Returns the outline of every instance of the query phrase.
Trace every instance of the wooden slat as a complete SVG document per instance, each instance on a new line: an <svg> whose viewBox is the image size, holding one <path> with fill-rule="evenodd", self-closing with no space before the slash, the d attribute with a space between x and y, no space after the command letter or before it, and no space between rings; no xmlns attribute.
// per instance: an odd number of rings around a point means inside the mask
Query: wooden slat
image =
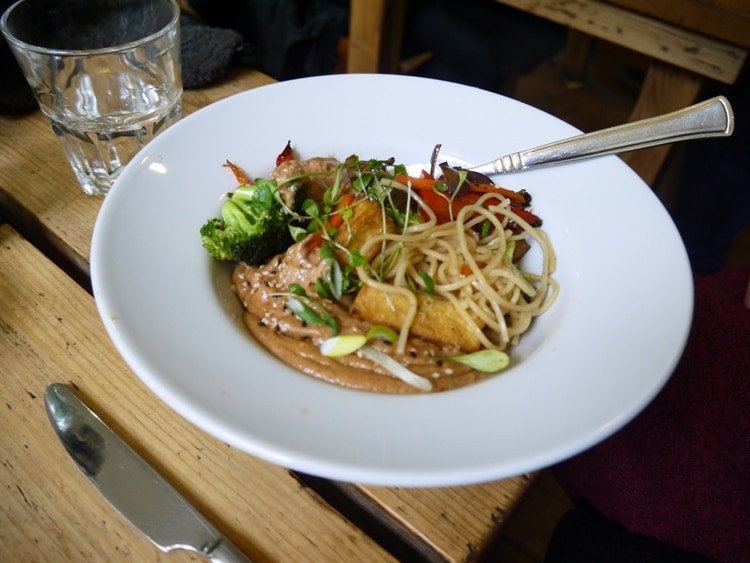
<svg viewBox="0 0 750 563"><path fill-rule="evenodd" d="M399 68L404 20L405 0L353 0L350 4L350 19L347 61L347 72L354 73L397 72Z"/></svg>
<svg viewBox="0 0 750 563"><path fill-rule="evenodd" d="M1 486L0 493L0 558L6 561L161 561L162 554L106 503L66 454L51 429L43 406L43 392L54 381L66 383L240 548L257 561L387 561L392 559L382 548L282 468L258 460L207 435L166 407L140 382L119 357L100 324L92 298L7 225L0 226L0 369L3 381L0 393L4 414L0 418ZM196 560L184 555L169 555L169 561Z"/></svg>
<svg viewBox="0 0 750 563"><path fill-rule="evenodd" d="M347 64L347 71L351 73L367 72L379 72L381 61L381 48L383 31L387 21L385 17L385 0L357 0L350 3L350 25Z"/></svg>
<svg viewBox="0 0 750 563"><path fill-rule="evenodd" d="M747 56L747 39L738 45L705 35L712 30L700 24L700 14L692 18L681 17L677 25L608 3L595 0L495 0L500 3L528 12L591 35L719 81L731 84L735 81ZM383 70L384 63L381 51L383 43L399 42L404 23L398 11L390 12L386 10L387 0L353 0L350 22L349 72L375 72ZM706 3L694 1L680 7L683 17L686 10ZM747 29L740 26L740 33L747 38ZM747 17L746 9L740 13Z"/></svg>
<svg viewBox="0 0 750 563"><path fill-rule="evenodd" d="M618 5L625 8L654 17L666 22L681 26L706 35L745 47L750 49L750 3L746 0L604 0L608 3Z"/></svg>
<svg viewBox="0 0 750 563"><path fill-rule="evenodd" d="M435 489L375 487L342 483L337 483L338 487L364 509L384 521L386 525L431 561L461 562L474 560L484 553L515 511L537 476L536 473L478 485Z"/></svg>
<svg viewBox="0 0 750 563"><path fill-rule="evenodd" d="M638 13L595 0L577 0L573 2L566 0L495 0L502 3L567 26L571 28L614 43L632 50L719 81L730 84L735 81L747 56L747 49L720 41L680 27L662 22Z"/></svg>

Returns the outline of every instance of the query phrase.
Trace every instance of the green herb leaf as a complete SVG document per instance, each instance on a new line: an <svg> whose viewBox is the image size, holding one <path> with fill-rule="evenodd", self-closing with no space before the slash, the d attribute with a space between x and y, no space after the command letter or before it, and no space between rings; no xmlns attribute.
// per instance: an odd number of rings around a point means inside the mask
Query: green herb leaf
<svg viewBox="0 0 750 563"><path fill-rule="evenodd" d="M308 234L305 228L293 225L289 225L289 231L291 235L294 242L300 242Z"/></svg>
<svg viewBox="0 0 750 563"><path fill-rule="evenodd" d="M320 246L322 247L321 248L320 253L321 259L335 259L335 256L329 244L325 243Z"/></svg>
<svg viewBox="0 0 750 563"><path fill-rule="evenodd" d="M307 215L311 218L316 218L320 216L320 210L318 204L314 200L308 199L303 202L302 209L303 213Z"/></svg>
<svg viewBox="0 0 750 563"><path fill-rule="evenodd" d="M349 265L355 268L358 267L364 267L367 263L365 258L358 249L354 248L350 250L349 257Z"/></svg>

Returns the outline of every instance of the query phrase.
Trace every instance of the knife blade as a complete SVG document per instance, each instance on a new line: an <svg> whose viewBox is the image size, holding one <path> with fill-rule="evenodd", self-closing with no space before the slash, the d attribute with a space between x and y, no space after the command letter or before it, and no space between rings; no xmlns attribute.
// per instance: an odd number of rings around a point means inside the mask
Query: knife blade
<svg viewBox="0 0 750 563"><path fill-rule="evenodd" d="M216 563L246 562L250 561L161 476L64 385L55 382L45 391L45 406L50 421L63 446L79 468L109 502L114 507L162 551L167 552L180 549L195 552Z"/></svg>

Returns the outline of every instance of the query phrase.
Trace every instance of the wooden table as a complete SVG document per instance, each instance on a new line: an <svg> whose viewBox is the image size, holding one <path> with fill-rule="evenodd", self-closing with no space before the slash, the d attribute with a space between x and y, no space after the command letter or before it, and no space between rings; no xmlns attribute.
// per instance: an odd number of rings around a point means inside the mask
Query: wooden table
<svg viewBox="0 0 750 563"><path fill-rule="evenodd" d="M750 2L744 0L508 0L495 0L500 3L564 25L574 32L609 41L650 57L651 63L630 119L635 120L675 110L693 103L698 99L704 80L711 79L728 84L734 83L746 59L750 45ZM353 0L351 12L348 72L397 72L403 26L404 0ZM669 152L669 145L625 154L623 158L649 185L653 185Z"/></svg>
<svg viewBox="0 0 750 563"><path fill-rule="evenodd" d="M90 292L89 267L90 237L102 199L83 195L46 120L38 111L18 117L0 116L0 371L3 383L0 392L4 413L0 420L0 561L60 561L161 560L162 554L104 501L64 452L50 428L43 404L43 392L52 381L67 384L204 513L231 541L256 561L371 561L400 560L465 561L478 557L518 504L534 477L530 475L474 486L433 489L383 488L336 482L295 473L247 455L206 434L173 412L146 388L120 358L101 324ZM273 82L262 74L245 70L208 89L185 92L184 107L186 113L229 95ZM173 560L189 560L187 554L177 554Z"/></svg>

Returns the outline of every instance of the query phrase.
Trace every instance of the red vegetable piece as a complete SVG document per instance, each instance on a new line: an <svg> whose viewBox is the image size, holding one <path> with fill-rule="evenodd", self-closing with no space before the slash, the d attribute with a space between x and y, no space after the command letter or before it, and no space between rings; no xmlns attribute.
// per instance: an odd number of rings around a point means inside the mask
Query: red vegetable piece
<svg viewBox="0 0 750 563"><path fill-rule="evenodd" d="M287 145L281 153L277 156L276 163L276 167L282 163L293 159L294 157L293 150L291 145L291 141L288 141Z"/></svg>
<svg viewBox="0 0 750 563"><path fill-rule="evenodd" d="M450 200L444 196L432 190L417 190L420 196L428 207L434 212L438 224L451 222L465 206L475 204L479 198L479 194L468 193L456 196ZM422 218L428 219L427 211L421 210Z"/></svg>

